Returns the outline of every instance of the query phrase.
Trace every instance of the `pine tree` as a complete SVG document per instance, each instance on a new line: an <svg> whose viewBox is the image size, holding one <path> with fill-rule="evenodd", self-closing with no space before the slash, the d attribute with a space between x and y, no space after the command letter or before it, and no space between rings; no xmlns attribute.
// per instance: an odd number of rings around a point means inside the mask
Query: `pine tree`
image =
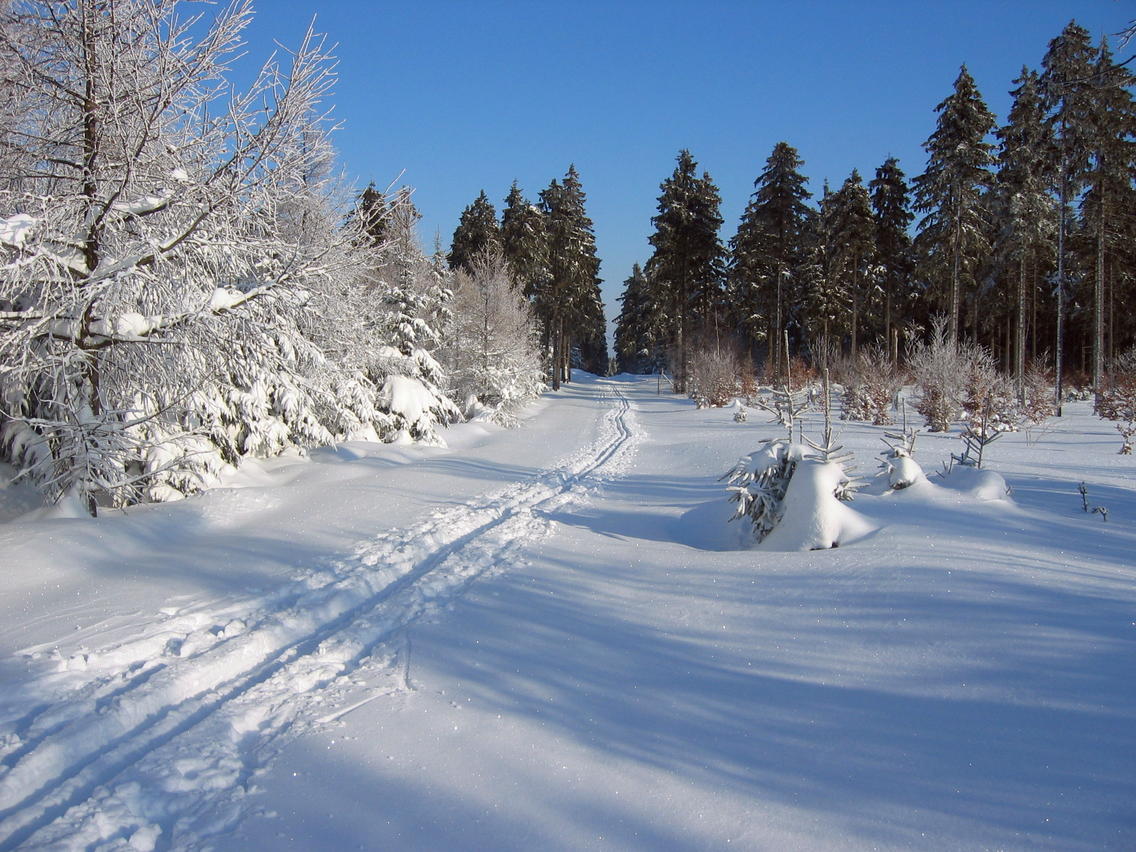
<svg viewBox="0 0 1136 852"><path fill-rule="evenodd" d="M929 263L929 272L947 291L948 336L953 341L959 341L959 324L964 285L977 290L976 274L989 249L982 195L991 185L992 145L985 139L994 127L994 117L987 108L971 75L963 65L954 84L954 91L935 108L939 114L936 129L924 144L928 157L926 171L915 179L915 209L926 214L919 226L918 244Z"/></svg>
<svg viewBox="0 0 1136 852"><path fill-rule="evenodd" d="M780 366L781 338L805 291L801 268L806 259L808 230L812 212L805 202L812 196L806 188L807 179L798 172L803 163L796 150L784 141L775 145L762 173L755 182L755 190L740 221L737 233L730 241L730 292L740 330L752 343L764 339L774 367Z"/></svg>
<svg viewBox="0 0 1136 852"><path fill-rule="evenodd" d="M995 232L995 252L1008 280L1015 280L1014 316L1013 371L1020 397L1025 391L1026 342L1029 325L1029 294L1036 291L1040 267L1051 254L1056 227L1054 202L1048 191L1050 177L1047 168L1052 162L1053 139L1050 127L1046 125L1037 72L1024 67L1012 91L1013 101L1006 125L995 132L1000 144L993 205L998 225Z"/></svg>
<svg viewBox="0 0 1136 852"><path fill-rule="evenodd" d="M847 330L851 309L848 291L841 280L835 220L835 198L826 180L818 212L814 218L809 253L801 273L806 284L805 317L812 338L819 341L819 345L814 344L814 359L826 368L834 348L831 341L834 334L838 341Z"/></svg>
<svg viewBox="0 0 1136 852"><path fill-rule="evenodd" d="M616 322L615 335L615 350L616 364L618 372L650 373L660 368L665 363L666 348L662 335L652 324L653 315L651 285L640 264L635 263L630 278L625 280L623 293L620 297L621 310Z"/></svg>
<svg viewBox="0 0 1136 852"><path fill-rule="evenodd" d="M652 283L654 322L664 332L666 345L672 354L675 393L686 393L692 337L706 338L717 326L723 291L724 250L717 235L722 223L718 190L707 173L697 177L697 164L688 150L681 150L675 170L661 185L657 215L651 220L656 230L649 239L655 251L645 267Z"/></svg>
<svg viewBox="0 0 1136 852"><path fill-rule="evenodd" d="M372 180L359 196L353 214L361 223L361 229L368 244L376 248L382 246L386 237L386 223L388 211L388 201L386 196L377 190L376 186Z"/></svg>
<svg viewBox="0 0 1136 852"><path fill-rule="evenodd" d="M534 301L538 292L546 285L548 277L548 250L545 221L542 211L526 199L515 180L505 201L500 231L502 251L512 277L527 298Z"/></svg>
<svg viewBox="0 0 1136 852"><path fill-rule="evenodd" d="M585 212L586 197L574 165L570 165L562 184L555 180L540 194L548 235L548 284L537 296L535 307L546 331L551 352L551 381L553 390L558 390L562 381L569 380L573 341L585 341L588 345L587 369L598 369L595 351L597 338L603 340L603 308L599 288L599 265L592 222Z"/></svg>
<svg viewBox="0 0 1136 852"><path fill-rule="evenodd" d="M451 270L464 269L468 272L472 271L474 261L478 256L500 250L501 246L501 237L497 222L497 213L483 189L475 200L463 210L453 236L448 261Z"/></svg>
<svg viewBox="0 0 1136 852"><path fill-rule="evenodd" d="M850 336L852 357L857 356L860 331L860 316L867 313L874 280L875 228L869 197L858 171L854 170L833 199L832 222L835 240L835 259L839 275L846 289L850 312Z"/></svg>
<svg viewBox="0 0 1136 852"><path fill-rule="evenodd" d="M1093 252L1092 262L1084 265L1092 281L1092 378L1094 393L1100 393L1106 358L1106 294L1110 281L1115 288L1119 270L1115 261L1130 244L1132 219L1136 210L1136 194L1133 189L1133 176L1136 172L1136 146L1133 141L1136 130L1136 106L1132 94L1134 79L1131 73L1116 64L1106 41L1102 41L1090 86L1090 110L1088 126L1089 159L1086 175L1088 190L1082 200L1081 213Z"/></svg>
<svg viewBox="0 0 1136 852"><path fill-rule="evenodd" d="M898 361L899 343L899 325L904 317L910 317L913 299L910 284L913 264L911 240L908 229L914 217L909 208L908 188L904 174L895 157L889 157L876 171L875 178L869 183L876 237L876 256L880 271L879 285L882 291L886 347L892 361Z"/></svg>
<svg viewBox="0 0 1136 852"><path fill-rule="evenodd" d="M1057 315L1055 350L1056 395L1057 413L1061 413L1064 373L1068 248L1071 219L1070 206L1084 187L1089 165L1091 108L1090 83L1093 74L1094 54L1088 31L1071 20L1061 34L1051 41L1042 63L1042 73L1039 79L1043 100L1055 140L1053 174L1055 191L1058 198L1058 229L1057 266L1055 292Z"/></svg>

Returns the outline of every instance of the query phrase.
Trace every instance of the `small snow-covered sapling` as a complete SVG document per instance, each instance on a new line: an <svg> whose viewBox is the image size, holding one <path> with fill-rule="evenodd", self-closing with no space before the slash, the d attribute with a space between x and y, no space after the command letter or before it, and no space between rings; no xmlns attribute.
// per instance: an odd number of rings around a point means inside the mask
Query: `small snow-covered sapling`
<svg viewBox="0 0 1136 852"><path fill-rule="evenodd" d="M1101 506L1092 506L1091 508L1087 495L1087 488L1086 484L1083 480L1078 487L1078 491L1081 496L1083 512L1087 513L1100 514L1103 522L1107 522L1109 511L1107 507Z"/></svg>

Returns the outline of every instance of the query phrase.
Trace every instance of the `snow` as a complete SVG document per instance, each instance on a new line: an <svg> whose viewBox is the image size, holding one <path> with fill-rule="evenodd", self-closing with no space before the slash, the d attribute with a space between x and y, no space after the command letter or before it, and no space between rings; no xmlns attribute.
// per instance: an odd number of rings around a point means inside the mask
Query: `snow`
<svg viewBox="0 0 1136 852"><path fill-rule="evenodd" d="M1008 434L992 446L984 468L930 474L897 491L882 476L845 507L866 526L832 550L785 552L742 544L719 474L780 427L657 393L653 379L579 379L527 409L519 430L472 422L446 430L447 448L350 443L245 465L221 488L183 501L71 519L23 514L0 525L0 848L187 849L878 848L1124 849L1136 846L1136 631L1134 458L1116 455L1116 435L1081 402L1033 433ZM921 435L912 463L934 472L960 448L957 434ZM863 464L876 455L883 427L846 423L840 440ZM819 463L800 483L824 491L833 473ZM1092 503L1110 508L1108 523L1081 510L1080 481ZM806 415L806 435L820 431L817 414Z"/></svg>
<svg viewBox="0 0 1136 852"><path fill-rule="evenodd" d="M17 247L21 247L37 221L28 214L16 214L5 219L0 219L0 243Z"/></svg>

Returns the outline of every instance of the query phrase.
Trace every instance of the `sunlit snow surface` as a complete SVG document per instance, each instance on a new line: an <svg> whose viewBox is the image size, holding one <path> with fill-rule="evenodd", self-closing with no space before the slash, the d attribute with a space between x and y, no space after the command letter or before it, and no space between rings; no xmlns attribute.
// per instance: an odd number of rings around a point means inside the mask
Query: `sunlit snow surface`
<svg viewBox="0 0 1136 852"><path fill-rule="evenodd" d="M175 504L139 507L94 521L35 513L0 524L0 848L169 849L543 849L884 848L1130 849L1136 846L1136 459L1119 456L1117 432L1078 403L1046 426L1004 437L987 448L986 470L935 475L961 444L956 435L920 435L913 457L929 476L896 493L877 479L853 503L864 536L830 551L784 552L750 546L717 478L741 455L782 432L757 412L736 424L732 409L698 410L644 378L582 379L533 406L519 431L476 423L446 430L448 449L356 443L246 466L229 487ZM864 476L875 471L886 427L840 424ZM9 518L29 509L26 495L10 491L0 503ZM1109 521L1081 509L1080 481Z"/></svg>

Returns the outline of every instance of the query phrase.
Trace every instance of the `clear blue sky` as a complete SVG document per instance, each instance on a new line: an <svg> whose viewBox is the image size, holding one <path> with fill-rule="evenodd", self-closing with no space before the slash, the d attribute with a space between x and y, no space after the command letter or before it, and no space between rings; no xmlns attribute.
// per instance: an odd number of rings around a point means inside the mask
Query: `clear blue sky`
<svg viewBox="0 0 1136 852"><path fill-rule="evenodd" d="M384 186L405 172L402 182L414 186L427 250L437 228L447 249L460 212L484 188L499 210L514 178L531 199L574 161L581 175L595 227L609 321L618 311L617 298L634 261L645 262L660 183L672 171L677 151L687 147L722 190L725 242L731 235L773 144L784 139L798 149L815 193L826 178L836 187L856 167L867 180L889 155L895 155L910 179L926 166L921 144L934 129L934 106L949 94L960 65L965 62L1001 123L1009 105L1008 89L1023 65L1038 66L1050 39L1073 17L1097 37L1117 32L1136 15L1134 0L964 0L872 2L868 0L634 1L510 0L334 0L260 0L251 35L253 55L262 56L273 38L294 46L312 14L338 48L340 79L334 101L344 127L336 143L351 178ZM1136 44L1117 53L1127 59Z"/></svg>

